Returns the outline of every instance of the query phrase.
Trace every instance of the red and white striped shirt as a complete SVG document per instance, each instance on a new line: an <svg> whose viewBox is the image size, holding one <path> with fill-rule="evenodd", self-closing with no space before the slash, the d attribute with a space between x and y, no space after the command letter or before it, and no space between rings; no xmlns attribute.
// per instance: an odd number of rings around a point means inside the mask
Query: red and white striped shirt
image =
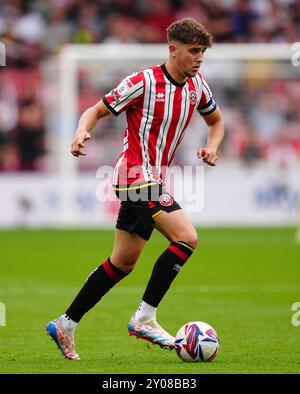
<svg viewBox="0 0 300 394"><path fill-rule="evenodd" d="M164 183L166 171L173 159L176 151L183 138L185 130L188 125L195 110L204 116L212 113L217 107L207 84L200 73L184 83L178 83L170 75L164 65L153 67L127 77L113 90L103 98L103 102L114 115L118 115L126 110L127 124L124 136L124 148L115 165L112 182L114 186L125 186L155 182Z"/></svg>

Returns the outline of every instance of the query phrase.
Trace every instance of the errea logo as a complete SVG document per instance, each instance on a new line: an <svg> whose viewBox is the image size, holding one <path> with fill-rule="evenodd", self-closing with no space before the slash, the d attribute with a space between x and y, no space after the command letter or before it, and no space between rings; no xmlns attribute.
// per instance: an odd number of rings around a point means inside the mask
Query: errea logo
<svg viewBox="0 0 300 394"><path fill-rule="evenodd" d="M178 272L181 270L182 266L178 265L180 264L175 264L173 267L174 270Z"/></svg>
<svg viewBox="0 0 300 394"><path fill-rule="evenodd" d="M159 102L163 102L165 101L165 97L163 92L160 92L156 93L156 101Z"/></svg>

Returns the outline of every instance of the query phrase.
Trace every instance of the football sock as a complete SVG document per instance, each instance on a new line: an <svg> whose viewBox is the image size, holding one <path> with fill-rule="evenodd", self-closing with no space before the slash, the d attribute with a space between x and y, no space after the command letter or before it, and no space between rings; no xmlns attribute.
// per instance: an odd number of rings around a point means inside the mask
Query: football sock
<svg viewBox="0 0 300 394"><path fill-rule="evenodd" d="M169 288L171 284L186 261L191 255L194 249L188 244L182 241L171 242L169 246L158 259L153 268L153 270L142 300L151 306L157 307L160 302Z"/></svg>
<svg viewBox="0 0 300 394"><path fill-rule="evenodd" d="M87 312L98 303L105 294L117 283L124 278L128 274L115 267L111 262L109 257L102 265L98 267L91 273L86 282L79 292L75 299L65 313L67 317L78 323L85 313Z"/></svg>
<svg viewBox="0 0 300 394"><path fill-rule="evenodd" d="M69 317L65 314L63 314L60 318L60 322L63 329L67 331L70 335L74 335L74 332L76 328L78 323L77 323L74 321Z"/></svg>
<svg viewBox="0 0 300 394"><path fill-rule="evenodd" d="M138 321L141 322L145 322L153 319L156 320L156 312L157 308L150 305L144 301L142 301L138 309L134 315L133 314L132 320L136 322Z"/></svg>

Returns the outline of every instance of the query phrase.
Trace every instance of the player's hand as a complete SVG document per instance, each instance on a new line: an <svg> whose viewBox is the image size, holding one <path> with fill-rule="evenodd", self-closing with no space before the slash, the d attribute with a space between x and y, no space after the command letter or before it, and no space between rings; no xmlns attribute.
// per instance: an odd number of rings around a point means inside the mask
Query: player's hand
<svg viewBox="0 0 300 394"><path fill-rule="evenodd" d="M215 150L205 147L206 148L201 148L197 150L197 156L200 160L201 158L203 162L211 166L216 166L216 165L218 161L218 157Z"/></svg>
<svg viewBox="0 0 300 394"><path fill-rule="evenodd" d="M85 146L84 142L89 140L91 137L90 133L86 132L85 132L76 133L73 142L71 146L71 152L73 156L77 157L81 156L85 156L86 154L83 150L83 149Z"/></svg>

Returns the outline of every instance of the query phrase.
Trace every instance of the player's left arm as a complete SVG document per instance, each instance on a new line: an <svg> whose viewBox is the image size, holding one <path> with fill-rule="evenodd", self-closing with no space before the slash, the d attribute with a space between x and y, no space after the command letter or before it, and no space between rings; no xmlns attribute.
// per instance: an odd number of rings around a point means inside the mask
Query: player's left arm
<svg viewBox="0 0 300 394"><path fill-rule="evenodd" d="M197 154L198 158L202 160L205 163L212 166L216 166L218 161L218 157L217 152L222 141L224 136L224 122L222 114L218 106L213 113L206 115L202 115L205 121L208 126L208 135L207 142L206 146L197 150Z"/></svg>

